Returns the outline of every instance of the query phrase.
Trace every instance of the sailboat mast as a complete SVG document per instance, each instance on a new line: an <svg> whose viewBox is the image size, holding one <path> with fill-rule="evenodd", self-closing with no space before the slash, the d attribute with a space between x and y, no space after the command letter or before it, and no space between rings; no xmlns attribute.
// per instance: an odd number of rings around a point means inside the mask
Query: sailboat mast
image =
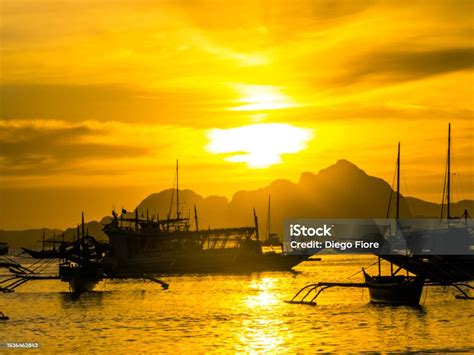
<svg viewBox="0 0 474 355"><path fill-rule="evenodd" d="M451 217L450 212L450 180L451 172L450 174L451 156L451 125L449 122L448 129L448 147L447 168L447 217L448 221Z"/></svg>
<svg viewBox="0 0 474 355"><path fill-rule="evenodd" d="M82 238L86 237L85 236L85 229L84 216L84 212L82 212L81 220L82 224Z"/></svg>
<svg viewBox="0 0 474 355"><path fill-rule="evenodd" d="M199 228L198 217L196 205L194 205L194 215L195 221L196 231L199 231Z"/></svg>
<svg viewBox="0 0 474 355"><path fill-rule="evenodd" d="M397 167L397 188L396 207L396 219L398 222L400 211L400 166L400 141L398 144Z"/></svg>
<svg viewBox="0 0 474 355"><path fill-rule="evenodd" d="M267 240L270 240L271 227L270 218L270 211L271 197L269 194L268 199L268 209L267 214L268 212L267 223Z"/></svg>
<svg viewBox="0 0 474 355"><path fill-rule="evenodd" d="M255 207L253 210L254 218L255 227L256 239L258 243L259 241L259 232L258 219L256 214Z"/></svg>
<svg viewBox="0 0 474 355"><path fill-rule="evenodd" d="M176 160L176 214L178 220L179 218L179 181L179 175L178 160Z"/></svg>

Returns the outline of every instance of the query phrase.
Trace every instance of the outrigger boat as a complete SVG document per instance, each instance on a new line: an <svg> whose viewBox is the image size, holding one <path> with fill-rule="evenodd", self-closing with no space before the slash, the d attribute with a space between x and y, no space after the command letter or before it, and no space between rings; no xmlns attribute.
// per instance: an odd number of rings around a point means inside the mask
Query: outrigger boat
<svg viewBox="0 0 474 355"><path fill-rule="evenodd" d="M364 277L370 296L370 302L374 304L401 305L418 306L421 296L425 280L423 277L415 276L396 275L384 276L371 276L363 270Z"/></svg>
<svg viewBox="0 0 474 355"><path fill-rule="evenodd" d="M359 288L369 288L371 303L395 305L401 305L418 306L424 286L451 286L461 293L454 298L465 300L470 300L474 299L466 290L473 290L474 286L466 282L474 280L474 258L473 249L472 224L468 224L469 213L465 210L464 217L464 224L460 223L454 224L450 212L450 161L451 125L449 124L446 192L447 208L446 228L440 228L430 231L404 231L399 224L400 182L400 143L398 148L397 169L397 189L396 212L397 231L402 231L404 241L405 253L382 253L378 255L378 276L371 276L362 268L365 283L321 282L308 285L300 289L288 303L316 305L315 299L326 289L336 287ZM444 255L443 251L448 249L439 248L439 244L445 246L455 241L457 255ZM390 262L390 275L381 275L381 259ZM427 250L431 254L424 254L426 245L438 247L439 254L435 254L432 250ZM402 270L406 270L406 275L397 275ZM389 208L392 203L390 196ZM388 218L390 209L386 212ZM398 267L394 272L394 265ZM443 218L443 205L441 215ZM457 222L463 222L460 218Z"/></svg>
<svg viewBox="0 0 474 355"><path fill-rule="evenodd" d="M60 259L65 257L64 247L69 243L64 240L64 232L63 235L63 239L60 241L56 241L54 236L52 241L50 240L45 240L45 232L43 229L42 242L41 240L42 246L42 250L34 250L26 248L21 248L23 252L29 254L32 258L37 259L51 259L55 258ZM52 249L46 249L45 246L47 244L53 244ZM59 248L55 248L57 244L59 244Z"/></svg>
<svg viewBox="0 0 474 355"><path fill-rule="evenodd" d="M70 288L73 293L80 293L92 291L97 284L104 279L105 275L102 269L101 264L106 251L106 248L92 237L85 233L84 222L84 213L82 217L81 229L76 232L78 236L77 240L69 244L67 252L64 250L65 257L63 262L59 266L59 275L61 280L69 283Z"/></svg>
<svg viewBox="0 0 474 355"><path fill-rule="evenodd" d="M124 218L124 210L120 216L113 211L113 220L104 227L103 231L108 236L110 243L110 248L104 259L104 270L111 274L150 273L245 273L257 271L280 270L289 270L309 256L289 255L281 253L263 251L259 235L258 220L254 210L254 226L230 228L210 229L199 229L196 206L194 210L195 230L191 229L190 218L186 218L181 215L179 203L178 164L176 164L176 218L170 218L171 210L166 219L161 219L157 216L148 217L148 210L146 218L139 218L137 209L134 218Z"/></svg>
<svg viewBox="0 0 474 355"><path fill-rule="evenodd" d="M424 276L427 280L447 284L454 282L474 281L474 238L473 234L474 226L470 220L468 211L464 211L462 218L451 216L451 123L448 128L448 144L447 165L441 212L440 228L432 230L407 232L405 237L410 254L404 255L387 255L381 256L386 260L415 274Z"/></svg>
<svg viewBox="0 0 474 355"><path fill-rule="evenodd" d="M370 276L363 268L363 273L366 284L369 290L370 298L370 302L376 304L401 305L418 306L420 300L425 280L422 276L410 276L407 270L407 275L397 275L402 269L402 267L393 272L393 264L390 265L390 275L381 275L381 257L379 254L378 259L378 276ZM398 143L397 168L396 206L396 216L397 232L399 228L400 195L400 143ZM390 201L386 218L388 218L390 210Z"/></svg>
<svg viewBox="0 0 474 355"><path fill-rule="evenodd" d="M149 274L136 272L132 274L122 275L106 273L102 268L103 258L107 251L108 245L98 241L94 238L86 233L84 226L84 214L82 214L82 224L80 230L78 225L77 240L68 243L65 252L66 257L58 266L58 273L52 273L45 268L51 265L50 260L39 260L34 263L31 268L25 267L11 259L4 258L0 259L0 268L6 268L12 275L0 281L0 292L8 293L13 292L16 288L29 281L48 280L60 280L69 283L71 292L77 294L92 291L99 282L105 279L110 279L135 278L146 279L160 284L163 289L167 289L169 285Z"/></svg>

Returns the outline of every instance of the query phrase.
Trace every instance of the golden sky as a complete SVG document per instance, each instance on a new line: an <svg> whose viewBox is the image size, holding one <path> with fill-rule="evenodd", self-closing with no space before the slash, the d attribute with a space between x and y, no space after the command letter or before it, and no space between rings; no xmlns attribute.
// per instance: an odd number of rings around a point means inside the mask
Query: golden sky
<svg viewBox="0 0 474 355"><path fill-rule="evenodd" d="M454 199L474 199L473 134L473 1L172 1L0 0L1 67L0 111L0 228L22 228L45 225L62 227L72 225L83 208L95 219L107 214L112 206L134 206L150 193L172 186L175 160L179 158L181 186L205 195L218 194L230 197L235 190L259 188L280 177L297 182L302 171L316 172L344 157L368 173L392 181L398 140L402 145L402 193L437 202L441 200L446 152L447 124L452 123L453 134Z"/></svg>

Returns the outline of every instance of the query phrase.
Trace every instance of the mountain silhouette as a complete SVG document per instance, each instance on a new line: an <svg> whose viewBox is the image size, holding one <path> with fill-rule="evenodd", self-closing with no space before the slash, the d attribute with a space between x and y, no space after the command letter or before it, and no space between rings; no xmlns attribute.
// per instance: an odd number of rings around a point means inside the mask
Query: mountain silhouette
<svg viewBox="0 0 474 355"><path fill-rule="evenodd" d="M247 225L253 225L252 208L256 209L262 233L266 224L268 203L268 196L271 195L271 231L281 234L283 229L283 220L289 218L385 218L389 210L389 217L395 217L396 201L396 194L388 183L379 178L368 175L354 164L346 160L340 160L335 164L316 173L304 172L297 183L286 180L276 180L269 185L257 190L236 192L230 202L224 197L212 196L204 198L190 190L179 190L181 216L190 217L194 221L192 209L195 204L197 209L200 228L211 228ZM437 218L440 214L441 205L401 195L400 200L400 218L425 217ZM169 213L171 197L176 193L169 189L149 196L137 206L140 215L148 210L149 216L158 213L162 219ZM472 210L474 202L467 200L452 204L453 215L461 215L465 209ZM176 206L171 204L171 215L176 216Z"/></svg>
<svg viewBox="0 0 474 355"><path fill-rule="evenodd" d="M179 209L181 217L189 217L193 228L195 224L193 208L197 208L200 229L239 226L254 226L253 211L255 207L259 220L260 231L264 233L267 219L268 196L271 196L271 232L282 234L284 220L288 218L386 218L391 200L389 217L395 217L396 194L388 183L379 178L368 175L354 164L346 160L339 160L333 165L321 170L317 173L304 172L297 183L282 179L274 181L267 186L256 190L236 192L231 200L220 196L212 196L204 197L189 189L179 191ZM176 217L176 191L167 189L147 196L136 208L140 217L159 218ZM401 195L400 200L400 218L424 217L440 218L441 205ZM36 241L41 240L42 229L23 231L0 231L0 240L11 243L12 247L32 245L38 247ZM86 224L89 234L99 239L107 239L102 230L103 224L109 222L111 217L104 217L103 221L91 221ZM451 205L452 216L460 216L465 210L472 211L474 207L474 200L463 200ZM65 240L72 240L76 234L76 227L65 230ZM63 231L57 230L47 230L47 238L54 234L59 235ZM134 217L134 209L125 214L129 217Z"/></svg>

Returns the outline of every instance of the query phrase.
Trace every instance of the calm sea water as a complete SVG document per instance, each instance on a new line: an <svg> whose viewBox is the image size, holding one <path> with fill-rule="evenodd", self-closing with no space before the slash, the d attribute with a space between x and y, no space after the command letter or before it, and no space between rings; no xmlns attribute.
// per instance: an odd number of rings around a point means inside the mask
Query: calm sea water
<svg viewBox="0 0 474 355"><path fill-rule="evenodd" d="M345 352L368 351L382 352L399 351L474 351L474 302L454 299L454 290L437 287L424 288L422 309L369 305L368 291L364 289L334 289L325 291L319 299L317 306L294 305L285 303L301 287L314 281L362 281L362 274L350 276L376 260L372 257L336 256L323 256L321 262L306 262L297 267L297 273L270 272L247 275L195 275L162 277L171 287L164 292L158 284L139 280L121 281L107 281L98 285L97 291L74 298L68 292L68 285L57 281L44 281L27 283L12 294L0 294L0 310L10 317L9 321L0 322L0 342L38 342L43 352L87 353L124 352L260 352Z"/></svg>

